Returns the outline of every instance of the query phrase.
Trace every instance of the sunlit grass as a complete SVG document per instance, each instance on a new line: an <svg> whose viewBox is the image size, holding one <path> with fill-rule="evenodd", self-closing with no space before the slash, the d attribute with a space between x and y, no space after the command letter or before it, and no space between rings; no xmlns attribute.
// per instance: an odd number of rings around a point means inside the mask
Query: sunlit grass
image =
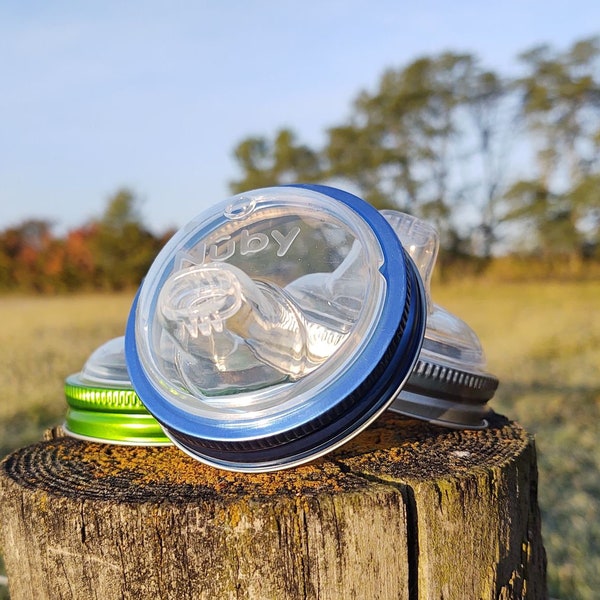
<svg viewBox="0 0 600 600"><path fill-rule="evenodd" d="M434 299L466 320L480 336L487 354L489 367L502 381L493 405L496 410L521 423L536 436L540 474L540 505L542 510L544 541L549 557L549 577L551 596L563 599L593 599L600 588L600 390L600 283L560 284L490 284L478 281L434 288ZM132 297L124 294L49 298L0 298L0 380L3 392L0 402L0 454L38 439L46 427L60 423L66 407L63 394L64 377L80 369L92 350L112 337L122 334Z"/></svg>
<svg viewBox="0 0 600 600"><path fill-rule="evenodd" d="M0 404L0 455L16 447L37 440L45 427L61 422L66 405L63 392L64 380L67 375L80 370L89 354L104 341L123 333L131 299L131 295L92 295L88 296L44 298L40 297L0 298L0 382L2 389Z"/></svg>

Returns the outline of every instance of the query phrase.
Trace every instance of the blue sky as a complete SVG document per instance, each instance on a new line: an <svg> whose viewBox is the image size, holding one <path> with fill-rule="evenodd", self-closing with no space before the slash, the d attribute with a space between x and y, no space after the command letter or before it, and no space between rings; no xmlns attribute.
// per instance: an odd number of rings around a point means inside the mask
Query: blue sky
<svg viewBox="0 0 600 600"><path fill-rule="evenodd" d="M600 5L597 1L507 0L501 2L422 0L411 3L385 0L255 1L69 1L0 1L0 230L31 217L54 221L58 232L80 225L103 212L108 197L123 185L131 188L141 197L144 220L155 231L182 225L207 206L229 196L228 181L239 175L231 151L247 135L271 135L282 126L292 127L302 141L317 146L323 141L325 128L344 122L360 89L373 89L385 67L400 67L420 55L448 50L473 52L487 65L508 72L515 71L515 54L543 41L562 48L579 39L600 33Z"/></svg>

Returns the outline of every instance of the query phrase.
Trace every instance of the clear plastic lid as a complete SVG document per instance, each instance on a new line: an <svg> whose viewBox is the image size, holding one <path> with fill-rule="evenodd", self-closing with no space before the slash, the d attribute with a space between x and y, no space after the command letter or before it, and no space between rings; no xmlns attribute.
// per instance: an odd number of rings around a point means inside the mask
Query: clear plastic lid
<svg viewBox="0 0 600 600"><path fill-rule="evenodd" d="M418 269L423 282L427 299L427 324L423 344L417 365L406 386L392 405L393 410L453 427L486 427L485 417L489 412L486 403L493 395L498 383L497 379L486 371L486 361L484 351L477 335L466 322L432 301L430 288L431 278L438 252L439 240L436 230L429 224L413 216L392 210L383 210L382 214L391 225Z"/></svg>
<svg viewBox="0 0 600 600"><path fill-rule="evenodd" d="M142 386L144 403L169 429L171 435L218 442L253 440L290 434L304 438L321 418L352 393L381 363L389 346L408 345L398 371L407 375L416 360L415 350L420 346L424 319L416 305L424 302L415 283L409 296L404 251L390 226L373 208L350 194L321 186L287 186L253 191L235 196L197 217L175 235L155 260L142 286L127 329L127 358L134 386ZM392 390L380 398L368 400L379 409L391 400ZM347 424L339 426L348 431L364 426L368 418L363 413L352 428ZM337 441L338 431L324 444ZM401 337L408 318L406 338Z"/></svg>

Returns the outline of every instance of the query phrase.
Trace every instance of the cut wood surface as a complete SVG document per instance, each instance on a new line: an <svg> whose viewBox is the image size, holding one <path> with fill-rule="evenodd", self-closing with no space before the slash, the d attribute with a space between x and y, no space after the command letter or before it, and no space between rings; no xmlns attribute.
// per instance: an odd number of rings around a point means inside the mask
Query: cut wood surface
<svg viewBox="0 0 600 600"><path fill-rule="evenodd" d="M270 474L237 474L206 467L173 447L134 447L98 444L59 437L18 450L5 459L0 470L0 541L9 579L11 600L211 599L345 600L546 598L545 561L537 502L537 474L534 441L519 425L496 416L489 429L478 431L448 430L387 413L359 436L325 458L297 468Z"/></svg>

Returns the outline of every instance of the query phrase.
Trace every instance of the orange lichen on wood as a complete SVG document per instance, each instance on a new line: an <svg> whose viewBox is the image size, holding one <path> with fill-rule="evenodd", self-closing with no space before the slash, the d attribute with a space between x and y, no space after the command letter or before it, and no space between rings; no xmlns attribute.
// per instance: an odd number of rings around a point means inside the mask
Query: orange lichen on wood
<svg viewBox="0 0 600 600"><path fill-rule="evenodd" d="M502 464L521 452L530 441L527 433L502 417L495 418L488 429L476 431L446 429L413 420L388 412L355 438L325 457L295 468L272 473L234 473L204 465L173 446L155 447L112 445L86 442L66 437L57 437L25 449L11 457L13 472L33 485L39 483L49 491L102 498L116 494L121 500L136 501L160 497L176 501L192 497L206 499L220 497L255 499L280 495L291 496L350 491L366 486L365 475L404 481L456 476ZM37 464L35 473L26 466Z"/></svg>
<svg viewBox="0 0 600 600"><path fill-rule="evenodd" d="M241 474L213 468L190 457L174 446L164 447L114 446L76 442L63 438L56 445L57 458L61 461L76 461L84 469L89 469L89 475L97 479L121 477L136 485L146 486L159 485L200 487L222 494L252 496L270 496L276 494L305 494L311 491L340 491L356 484L334 464L321 460L294 469L272 473Z"/></svg>

